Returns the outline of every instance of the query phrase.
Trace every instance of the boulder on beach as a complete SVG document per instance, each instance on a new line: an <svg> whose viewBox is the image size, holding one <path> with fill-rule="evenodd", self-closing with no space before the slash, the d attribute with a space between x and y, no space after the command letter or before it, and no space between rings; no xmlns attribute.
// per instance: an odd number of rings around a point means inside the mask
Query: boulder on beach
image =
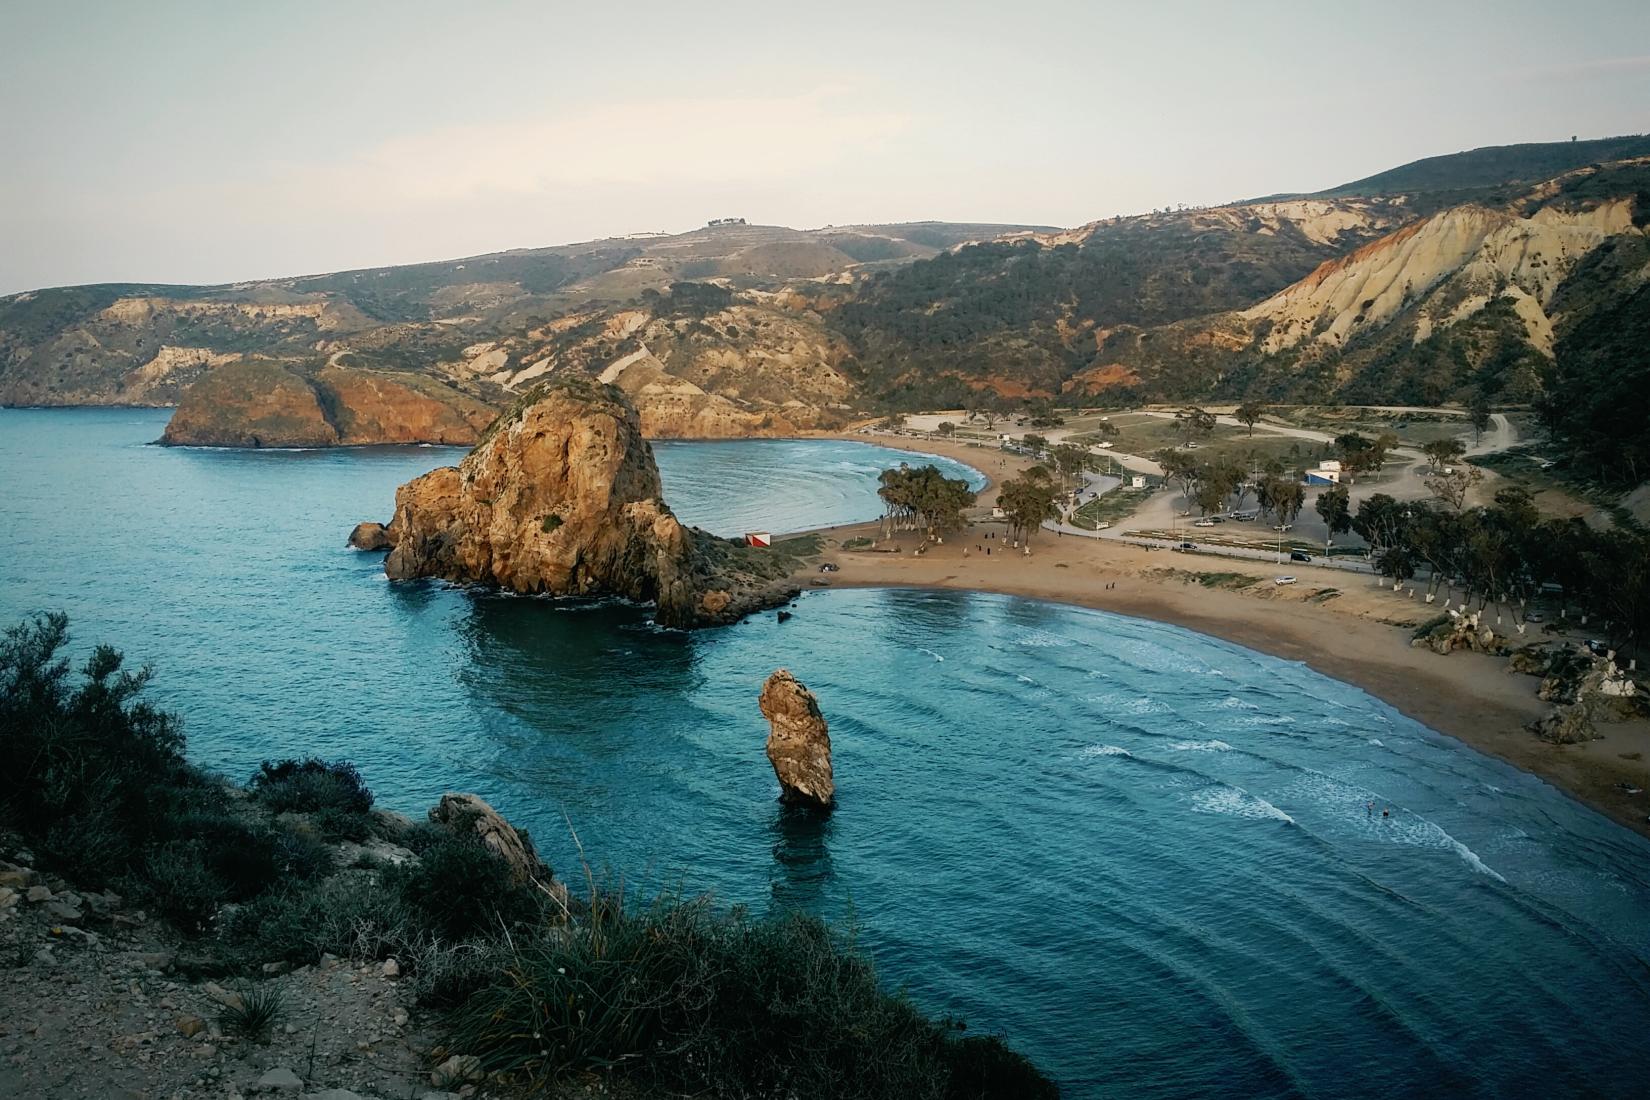
<svg viewBox="0 0 1650 1100"><path fill-rule="evenodd" d="M773 673L764 684L759 701L760 710L770 723L770 733L766 745L767 754L781 785L783 801L829 809L834 803L834 782L828 726L813 694L787 670L782 668Z"/></svg>

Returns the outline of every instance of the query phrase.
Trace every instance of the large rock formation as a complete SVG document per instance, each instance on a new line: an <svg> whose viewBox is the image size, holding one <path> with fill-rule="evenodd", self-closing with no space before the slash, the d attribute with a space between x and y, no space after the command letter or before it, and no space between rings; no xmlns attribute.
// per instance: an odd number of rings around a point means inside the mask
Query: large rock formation
<svg viewBox="0 0 1650 1100"><path fill-rule="evenodd" d="M813 694L786 669L778 669L764 684L759 701L761 712L770 723L770 733L766 745L767 754L780 782L784 801L824 808L834 804L834 782L828 726Z"/></svg>
<svg viewBox="0 0 1650 1100"><path fill-rule="evenodd" d="M429 576L494 585L519 592L569 596L614 596L655 604L660 625L690 627L734 621L750 611L781 602L796 590L785 582L795 562L783 553L753 549L682 526L664 502L651 448L642 436L636 411L619 390L573 376L540 384L504 415L458 467L443 467L399 487L395 514L383 537L392 547L385 569L392 581Z"/></svg>

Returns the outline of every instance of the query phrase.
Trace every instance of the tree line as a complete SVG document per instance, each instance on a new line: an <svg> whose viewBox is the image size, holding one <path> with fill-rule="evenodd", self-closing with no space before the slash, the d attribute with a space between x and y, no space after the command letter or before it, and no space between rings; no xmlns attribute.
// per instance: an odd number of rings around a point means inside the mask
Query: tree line
<svg viewBox="0 0 1650 1100"><path fill-rule="evenodd" d="M1490 505L1468 508L1461 503L1465 495L1436 501L1400 501L1379 492L1362 501L1347 525L1369 543L1376 570L1397 588L1425 573L1424 590L1429 602L1442 593L1448 601L1460 589L1464 606L1476 601L1480 610L1493 609L1498 622L1509 616L1522 633L1530 601L1543 592L1558 600L1561 614L1601 620L1604 632L1622 648L1638 649L1650 628L1650 536L1630 529L1595 530L1580 519L1542 519L1528 491L1512 486L1498 491Z"/></svg>

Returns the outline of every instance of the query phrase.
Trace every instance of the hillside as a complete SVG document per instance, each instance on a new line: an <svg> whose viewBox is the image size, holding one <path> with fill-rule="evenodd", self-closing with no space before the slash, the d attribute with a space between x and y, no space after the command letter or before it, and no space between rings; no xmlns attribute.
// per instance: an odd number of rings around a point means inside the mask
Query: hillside
<svg viewBox="0 0 1650 1100"><path fill-rule="evenodd" d="M12 405L178 404L192 385L227 364L244 364L232 377L253 385L236 399L244 407L270 396L278 407L274 420L293 415L309 424L290 439L276 431L270 442L304 439L374 442L370 430L315 425L349 416L328 406L343 391L314 383L323 370L365 371L378 389L412 390L447 407L446 414L403 418L378 441L397 441L421 421L445 426L430 440L464 441L457 424L473 419L473 405L497 409L525 378L519 376L570 341L565 334L621 306L672 300L670 288L679 283L708 286L715 293L776 291L793 281L833 281L930 257L958 243L1029 227L926 222L799 231L774 226L720 225L678 235L650 235L472 257L458 260L206 287L112 284L43 290L0 298L0 403ZM223 384L203 390L196 402L219 406L187 416L172 435L179 442L226 442L265 435L233 423L239 414L221 406L229 391ZM758 334L768 326L762 316L743 317L750 337L723 350L730 363L746 345L764 362L793 358L797 342L830 343L804 315L776 334L789 343L769 353ZM729 387L737 407L791 401L744 397L753 388L743 380ZM723 417L725 431L746 431L762 417ZM674 361L698 362L693 353L672 348ZM684 335L705 343L703 325ZM293 384L315 391L304 398Z"/></svg>
<svg viewBox="0 0 1650 1100"><path fill-rule="evenodd" d="M1323 193L1107 219L1071 229L940 223L793 229L733 223L670 236L646 235L434 263L210 287L108 285L41 291L0 300L0 402L15 404L182 404L167 439L179 443L322 445L412 440L468 442L488 416L545 375L578 371L620 385L639 407L647 434L665 437L775 435L841 425L855 414L924 408L1211 398L1428 404L1474 399L1553 406L1556 392L1578 395L1566 409L1591 408L1586 379L1612 394L1637 360L1620 333L1636 332L1646 268L1633 263L1650 217L1650 137L1496 147L1418 161Z"/></svg>
<svg viewBox="0 0 1650 1100"><path fill-rule="evenodd" d="M1584 168L1531 188L1505 207L1464 204L1421 219L1315 269L1309 276L1246 308L1119 336L1102 350L1108 365L1133 372L1150 391L1170 398L1214 394L1282 401L1436 404L1481 393L1493 400L1522 403L1540 399L1561 338L1597 321L1574 306L1582 299L1619 293L1616 287L1578 291L1571 281L1588 256L1608 242L1642 240L1650 217L1650 158L1596 168Z"/></svg>
<svg viewBox="0 0 1650 1100"><path fill-rule="evenodd" d="M1650 135L1636 135L1591 140L1490 146L1457 153L1425 158L1317 193L1318 197L1381 196L1455 191L1543 181L1592 164L1650 156Z"/></svg>

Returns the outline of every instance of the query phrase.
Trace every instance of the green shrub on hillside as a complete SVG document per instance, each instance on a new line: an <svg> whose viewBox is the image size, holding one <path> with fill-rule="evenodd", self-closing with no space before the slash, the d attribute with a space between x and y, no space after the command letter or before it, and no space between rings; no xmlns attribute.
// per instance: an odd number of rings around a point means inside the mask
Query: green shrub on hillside
<svg viewBox="0 0 1650 1100"><path fill-rule="evenodd" d="M276 762L264 761L247 786L256 798L275 812L341 810L364 813L372 808L373 796L354 764L344 760L329 762L312 757L303 760L287 759Z"/></svg>
<svg viewBox="0 0 1650 1100"><path fill-rule="evenodd" d="M81 667L79 683L72 680L70 661L59 654L68 641L67 617L59 613L35 617L7 630L0 644L0 815L42 849L42 855L89 885L101 884L119 870L138 862L140 851L162 831L168 799L155 794L196 780L182 757L184 739L178 719L137 699L151 677L151 670L125 671L120 653L100 645Z"/></svg>
<svg viewBox="0 0 1650 1100"><path fill-rule="evenodd" d="M488 1072L500 1071L532 1085L569 1073L625 1066L632 1076L672 1091L729 1096L811 1095L909 1099L989 1096L1035 1097L1058 1095L1052 1083L994 1038L959 1039L960 1024L930 1021L906 999L882 992L869 959L816 918L794 915L756 920L740 909L720 912L704 901L666 898L644 911L627 910L620 899L595 891L586 917L560 934L510 944L510 961L488 984L472 991L454 1014L454 1047L479 1056Z"/></svg>

